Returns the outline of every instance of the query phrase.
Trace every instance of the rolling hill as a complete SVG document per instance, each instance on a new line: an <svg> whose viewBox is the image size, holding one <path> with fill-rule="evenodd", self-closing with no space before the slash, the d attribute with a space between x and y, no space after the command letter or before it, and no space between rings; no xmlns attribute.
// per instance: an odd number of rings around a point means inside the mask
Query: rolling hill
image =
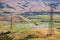
<svg viewBox="0 0 60 40"><path fill-rule="evenodd" d="M0 21L3 22L3 21L7 22L11 22L11 20L14 22L28 22L30 20L27 18L22 16L10 15L6 14L8 15L2 14L0 14Z"/></svg>

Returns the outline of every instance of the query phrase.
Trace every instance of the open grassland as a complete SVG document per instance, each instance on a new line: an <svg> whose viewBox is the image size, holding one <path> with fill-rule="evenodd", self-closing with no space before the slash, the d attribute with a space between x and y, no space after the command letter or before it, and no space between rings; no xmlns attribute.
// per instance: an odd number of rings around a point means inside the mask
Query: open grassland
<svg viewBox="0 0 60 40"><path fill-rule="evenodd" d="M38 16L31 16L27 18L34 18L30 20L32 21L30 21L25 23L26 22L21 23L21 22L18 23L12 22L12 26L11 30L15 32L15 31L18 32L24 31L27 30L34 28L35 28L36 25L34 23L35 21L38 25L45 24L43 25L48 25L49 28L49 22L42 22L40 21L50 19L48 17L50 16L46 15L42 15L44 16L40 15L36 15ZM0 21L0 29L3 29L1 31L2 33L5 29L6 31L10 29L9 27L11 27L11 22L3 21L4 22ZM54 22L54 26L51 28L60 28L60 23L58 23ZM59 17L60 19L60 16L58 15L54 15L55 17L55 19L59 19L60 20ZM40 20L40 18L41 18L41 19ZM37 28L37 27L36 26L36 28Z"/></svg>
<svg viewBox="0 0 60 40"><path fill-rule="evenodd" d="M34 21L42 21L49 20L50 19L50 15L38 15L34 16L28 16L28 18ZM60 15L56 14L53 15L53 20L55 21L56 19L56 21L60 20Z"/></svg>
<svg viewBox="0 0 60 40"><path fill-rule="evenodd" d="M18 32L10 34L8 34L9 38L12 40L60 40L60 30L59 29L55 29L54 27L54 32L53 30L52 35L47 36L48 30L48 28L35 28L21 32ZM3 36L3 38L4 38L4 37ZM11 39L12 38L14 39Z"/></svg>
<svg viewBox="0 0 60 40"><path fill-rule="evenodd" d="M50 17L49 15L37 15L37 16L28 16L27 18L31 20L29 22L23 22L22 24L20 21L19 23L12 22L12 28L11 28L11 31L12 33L7 35L11 38L11 40L60 40L60 29L56 29L56 28L60 28L60 23L56 23L56 22L54 22L54 26L52 27L55 30L52 32L52 35L49 36L47 36L48 30L49 28L37 28L37 27L35 28L36 25L33 23L36 22L38 25L44 24L44 25L48 25L48 27L49 27L49 22L45 22L45 20L49 20ZM2 32L7 32L10 28L9 27L11 27L11 22L7 22L7 21L0 21L0 35ZM54 17L53 17L54 21L57 20L60 21L60 15L54 15ZM5 37L2 37L3 40L6 40L4 39ZM15 32L14 34L13 32ZM1 36L0 39L1 39ZM6 38L7 39L7 38ZM9 40L9 39L8 40Z"/></svg>
<svg viewBox="0 0 60 40"><path fill-rule="evenodd" d="M50 17L50 15L37 15L35 16L28 16L28 18L32 21L30 22L35 22L39 23L40 21L40 25L42 22L42 24L46 24L49 25ZM56 14L53 15L53 22L54 20L53 24L54 22L54 27L60 27L60 15ZM54 21L59 21L57 22Z"/></svg>
<svg viewBox="0 0 60 40"><path fill-rule="evenodd" d="M13 23L12 25L12 29L11 30L19 32L18 31L28 30L34 28L35 28L35 25L37 29L37 26L32 22L28 22L30 23ZM4 29L8 30L9 28L10 26L11 28L11 24L4 24L0 25L0 30L1 28ZM60 28L60 23L54 23L54 26L51 28ZM49 23L47 22L38 22L37 21L38 25L45 24L43 25L48 25L49 28Z"/></svg>

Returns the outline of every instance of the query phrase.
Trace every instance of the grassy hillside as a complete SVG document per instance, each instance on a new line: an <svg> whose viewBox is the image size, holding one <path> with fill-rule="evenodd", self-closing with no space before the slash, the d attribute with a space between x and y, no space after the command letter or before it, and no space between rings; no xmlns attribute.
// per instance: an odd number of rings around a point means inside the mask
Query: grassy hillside
<svg viewBox="0 0 60 40"><path fill-rule="evenodd" d="M0 21L12 22L10 21L12 20L14 22L22 22L26 21L26 22L30 19L28 19L25 17L16 15L12 15L4 14L0 14Z"/></svg>

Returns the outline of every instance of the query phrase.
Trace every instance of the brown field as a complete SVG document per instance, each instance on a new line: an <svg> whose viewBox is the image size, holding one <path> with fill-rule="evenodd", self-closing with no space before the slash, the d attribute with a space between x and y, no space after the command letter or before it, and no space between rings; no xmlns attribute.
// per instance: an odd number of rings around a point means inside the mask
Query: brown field
<svg viewBox="0 0 60 40"><path fill-rule="evenodd" d="M12 34L9 34L10 37L15 38L12 40L60 40L60 29L54 29L54 33L53 31L52 35L47 36L48 28L33 28L33 29L21 32L17 32Z"/></svg>

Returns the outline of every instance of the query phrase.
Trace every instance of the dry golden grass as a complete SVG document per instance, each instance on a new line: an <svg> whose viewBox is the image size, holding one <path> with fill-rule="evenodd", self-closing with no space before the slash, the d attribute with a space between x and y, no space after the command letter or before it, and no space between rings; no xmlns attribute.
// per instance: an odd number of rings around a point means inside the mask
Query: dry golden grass
<svg viewBox="0 0 60 40"><path fill-rule="evenodd" d="M33 28L33 29L26 31L18 33L20 32L12 34L9 35L9 36L14 38L14 40L16 40L23 39L29 35L33 35L37 36L37 38L33 38L33 37L27 40L60 40L60 34L59 30L55 29L54 30L54 31L51 36L47 36L48 28Z"/></svg>
<svg viewBox="0 0 60 40"><path fill-rule="evenodd" d="M60 30L59 29L55 29L54 27L54 32L51 34L53 35L47 36L48 28L33 28L33 29L21 32L19 32L13 33L8 35L13 38L15 38L12 40L21 40L19 39L26 40L60 40ZM32 36L31 38L29 38L28 37L26 36L31 35L37 36L35 37ZM26 38L26 37L28 38L27 39L23 39L25 38ZM0 30L0 32L1 32L1 31Z"/></svg>
<svg viewBox="0 0 60 40"><path fill-rule="evenodd" d="M37 28L37 29L35 28L35 29L33 29L35 31L33 33L36 35L38 34L38 38L35 38L35 39L29 39L29 40L60 40L60 33L59 30L56 29L54 29L54 31L51 36L46 36L47 35L48 29L47 28L42 28L42 29ZM36 31L38 32L35 34ZM43 35L41 36L41 35ZM38 33L39 32L39 33Z"/></svg>

